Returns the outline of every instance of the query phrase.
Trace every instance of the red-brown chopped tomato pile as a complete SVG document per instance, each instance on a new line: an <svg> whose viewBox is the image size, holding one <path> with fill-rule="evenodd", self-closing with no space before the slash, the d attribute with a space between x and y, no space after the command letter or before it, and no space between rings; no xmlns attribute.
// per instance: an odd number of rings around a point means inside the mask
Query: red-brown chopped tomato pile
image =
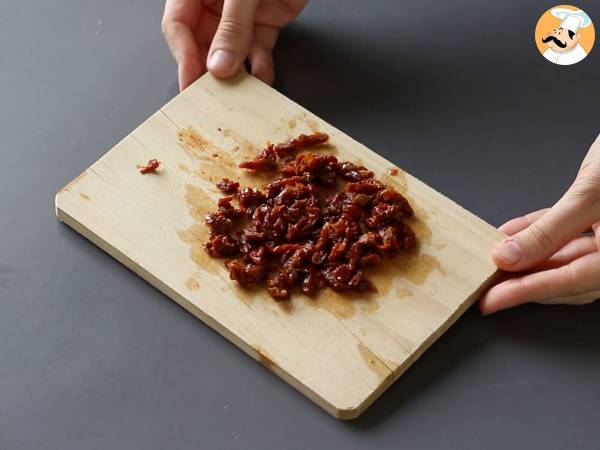
<svg viewBox="0 0 600 450"><path fill-rule="evenodd" d="M413 215L413 211L407 200L394 189L376 180L373 173L364 167L348 162L339 162L334 155L304 153L293 157L292 153L308 146L326 144L329 136L322 133L303 135L284 144L270 145L259 152L253 160L242 163L240 167L257 172L279 170L281 176L260 189L240 188L239 183L224 178L216 186L227 195L219 200L217 211L205 216L212 235L204 247L212 257L228 258L225 264L230 273L230 278L245 286L264 282L270 295L276 299L286 299L297 286L304 294L312 295L327 285L335 291L376 291L375 285L365 277L365 269L379 264L382 259L415 246L415 234L403 220Z"/></svg>
<svg viewBox="0 0 600 450"><path fill-rule="evenodd" d="M150 159L146 164L137 166L138 169L141 174L153 173L154 172L158 169L160 165L160 161L156 159Z"/></svg>

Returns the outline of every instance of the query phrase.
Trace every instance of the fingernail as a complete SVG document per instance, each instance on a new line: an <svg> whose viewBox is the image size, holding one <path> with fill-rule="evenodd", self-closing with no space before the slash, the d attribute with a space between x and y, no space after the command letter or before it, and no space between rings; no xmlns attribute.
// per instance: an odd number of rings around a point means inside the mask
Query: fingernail
<svg viewBox="0 0 600 450"><path fill-rule="evenodd" d="M502 243L494 250L494 254L498 259L507 264L514 264L523 258L524 254L521 248L517 242L513 240L507 240Z"/></svg>
<svg viewBox="0 0 600 450"><path fill-rule="evenodd" d="M216 50L210 57L207 65L209 70L215 70L219 72L226 72L228 73L233 70L235 63L235 58L233 54L227 51L223 50Z"/></svg>

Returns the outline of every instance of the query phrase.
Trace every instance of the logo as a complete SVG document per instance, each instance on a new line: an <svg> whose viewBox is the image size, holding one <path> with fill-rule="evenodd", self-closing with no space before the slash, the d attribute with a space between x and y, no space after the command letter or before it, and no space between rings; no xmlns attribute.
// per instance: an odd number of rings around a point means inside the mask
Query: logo
<svg viewBox="0 0 600 450"><path fill-rule="evenodd" d="M546 11L540 18L535 29L535 43L542 56L552 63L559 65L570 65L575 64L585 59L592 49L595 38L595 29L590 17L582 10L576 7L568 5L560 5Z"/></svg>

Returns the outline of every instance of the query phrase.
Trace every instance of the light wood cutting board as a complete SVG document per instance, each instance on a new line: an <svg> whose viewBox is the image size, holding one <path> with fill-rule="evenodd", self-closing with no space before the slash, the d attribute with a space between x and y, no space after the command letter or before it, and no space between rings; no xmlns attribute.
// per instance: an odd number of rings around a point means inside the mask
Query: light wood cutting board
<svg viewBox="0 0 600 450"><path fill-rule="evenodd" d="M243 73L231 81L219 81L207 74L167 104L56 195L56 210L58 218L117 259L336 417L346 419L357 417L431 345L472 303L497 272L489 257L491 247L504 237L499 231L407 173L390 174L394 165L251 76ZM202 247L208 234L203 218L221 195L213 185L223 177L238 179L245 185L261 185L269 178L245 173L236 165L270 142L279 142L314 129L329 133L332 146L328 151L336 153L340 159L364 163L381 180L403 192L415 207L417 217L409 223L416 230L420 245L417 250L386 263L370 276L380 291L377 295L347 297L325 290L314 300L295 293L291 302L276 303L262 289L244 290L231 281L221 261L207 257ZM159 173L140 175L135 166L155 157L163 162Z"/></svg>

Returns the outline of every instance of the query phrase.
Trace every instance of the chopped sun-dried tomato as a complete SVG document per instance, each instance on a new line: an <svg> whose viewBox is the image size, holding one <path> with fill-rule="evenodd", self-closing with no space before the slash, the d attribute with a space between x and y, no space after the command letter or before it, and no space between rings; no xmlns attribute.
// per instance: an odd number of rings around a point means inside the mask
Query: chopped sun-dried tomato
<svg viewBox="0 0 600 450"><path fill-rule="evenodd" d="M224 178L218 183L216 185L218 189L227 194L233 194L237 192L240 186L239 182L237 182Z"/></svg>
<svg viewBox="0 0 600 450"><path fill-rule="evenodd" d="M145 174L155 172L159 167L161 163L156 159L150 159L146 164L137 166L138 169L141 174Z"/></svg>
<svg viewBox="0 0 600 450"><path fill-rule="evenodd" d="M260 189L250 188L239 189L239 183L225 179L217 184L217 188L230 195L218 201L218 210L206 216L206 223L212 232L205 248L211 256L229 258L226 263L231 279L245 285L264 283L269 294L277 300L288 298L295 288L308 295L313 295L326 286L338 292L350 291L373 292L377 289L365 274L365 269L379 265L383 259L415 246L415 233L404 221L414 213L407 199L394 189L376 180L373 173L364 167L350 162L339 162L334 155L299 154L294 159L292 153L312 145L326 144L328 137L325 133L302 135L283 144L271 145L260 151L253 160L242 163L240 167L256 171L272 171L278 168L282 175Z"/></svg>

